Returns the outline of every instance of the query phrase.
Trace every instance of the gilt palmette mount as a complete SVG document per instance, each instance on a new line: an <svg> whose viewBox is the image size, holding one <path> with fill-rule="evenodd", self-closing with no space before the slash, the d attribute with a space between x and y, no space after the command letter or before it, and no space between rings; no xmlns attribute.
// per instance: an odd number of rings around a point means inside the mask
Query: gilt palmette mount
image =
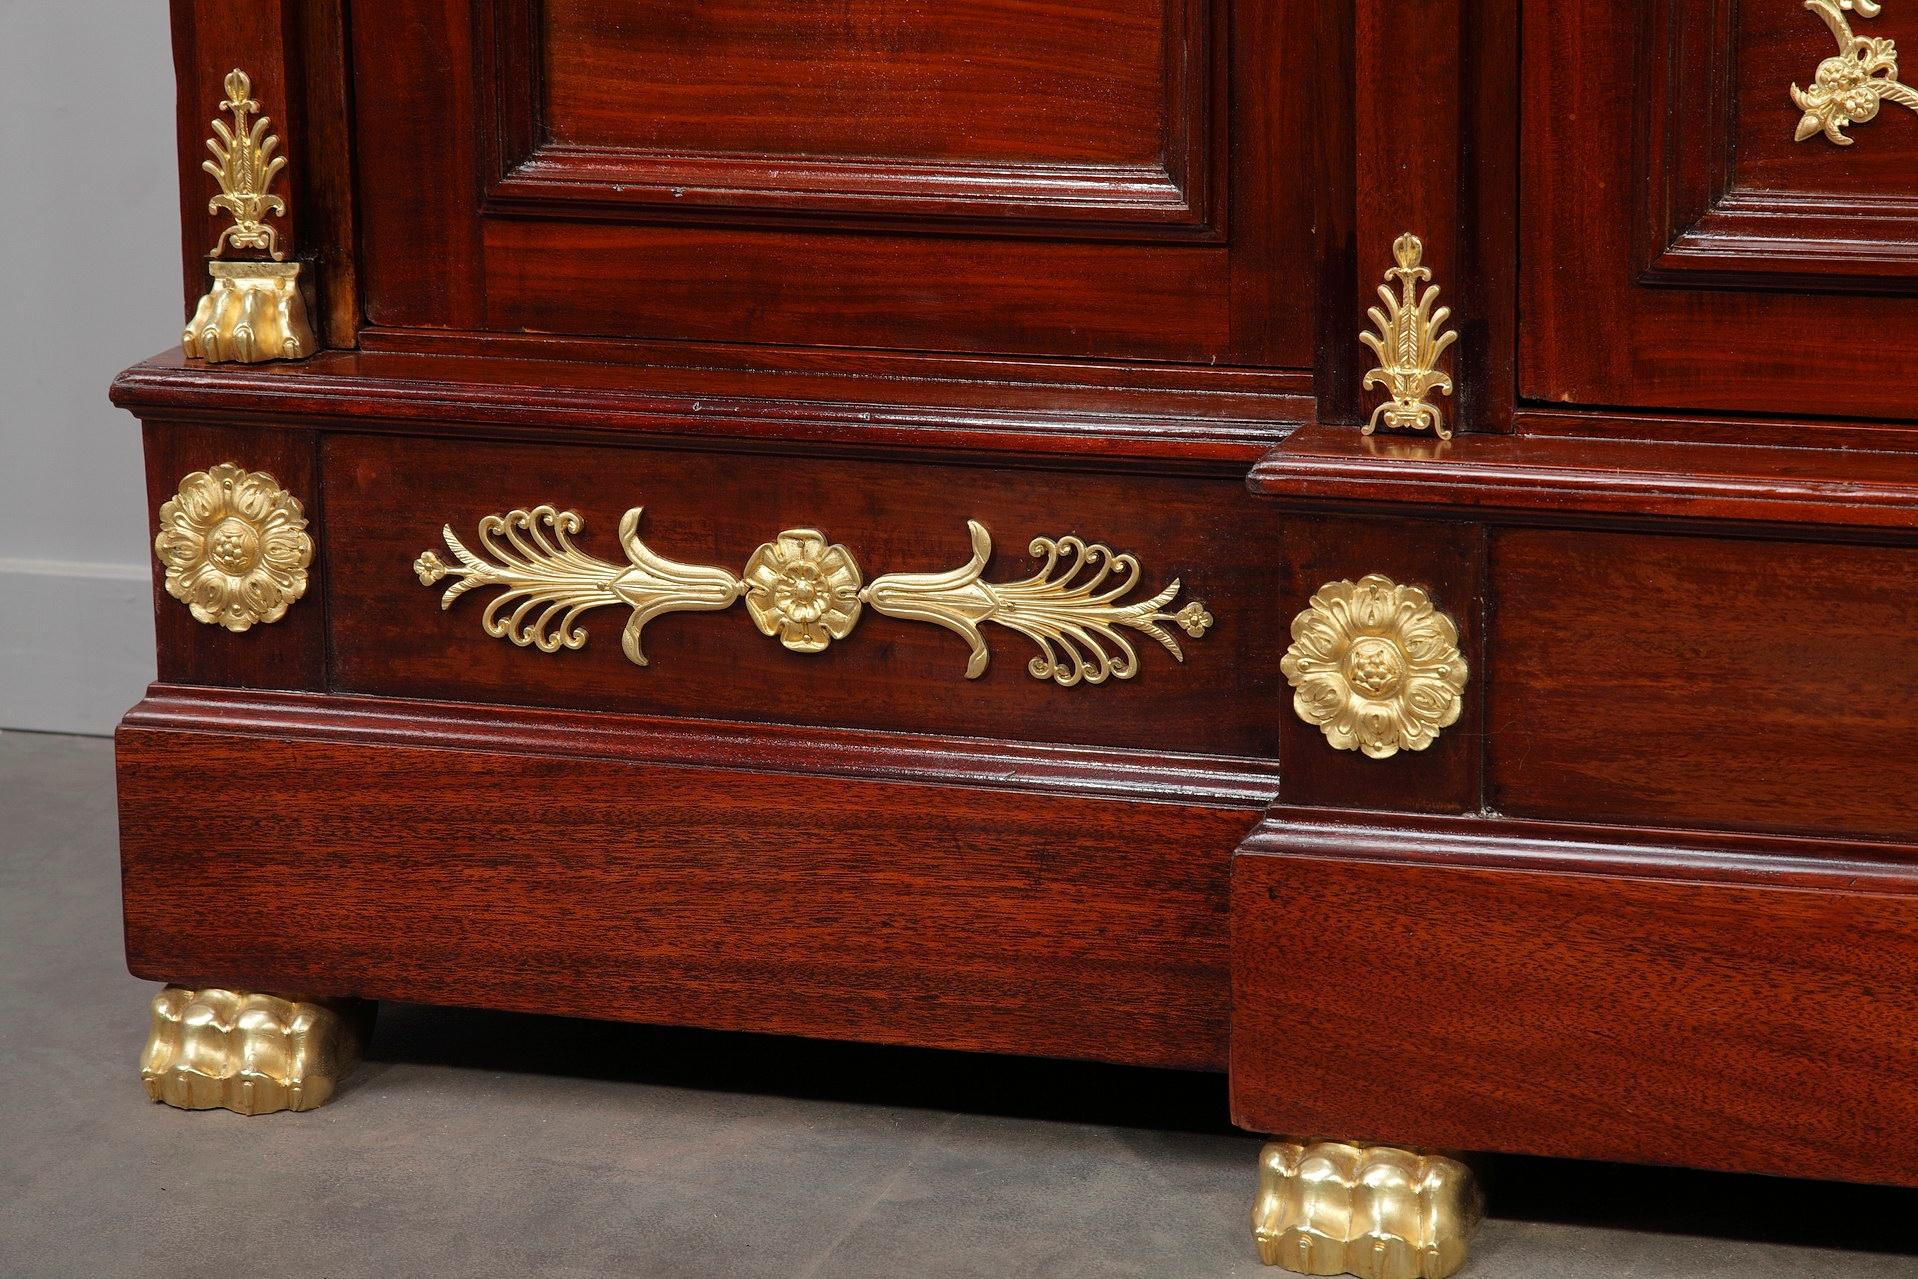
<svg viewBox="0 0 1918 1279"><path fill-rule="evenodd" d="M270 190L275 177L287 165L286 157L274 155L280 139L269 132L270 118L259 113L259 103L253 99L250 77L238 67L227 74L224 84L226 96L218 106L232 117L231 125L217 118L211 124L215 136L205 142L214 159L202 163L202 168L216 180L221 192L210 200L208 212L229 214L235 221L223 230L210 255L219 258L227 247L266 251L275 262L284 259L275 230L265 219L286 213L285 201Z"/></svg>
<svg viewBox="0 0 1918 1279"><path fill-rule="evenodd" d="M851 552L814 529L787 529L754 551L739 577L724 568L678 563L655 554L638 535L643 508L627 510L618 533L628 564L609 563L580 551L572 540L584 526L578 513L543 506L484 517L479 523L478 550L469 549L448 526L442 532L453 562L428 549L413 566L423 585L454 579L441 598L445 609L474 588L501 587L482 612L481 627L488 635L548 653L583 647L588 638L580 617L592 609L623 605L631 609L621 645L635 665L649 665L640 643L645 623L668 612L725 610L742 598L755 627L794 653L816 653L851 634L865 608L900 620L930 622L955 632L971 649L964 674L974 680L987 671L991 649L980 628L989 623L1020 633L1038 647L1027 673L1063 687L1133 678L1141 667L1135 637L1151 638L1180 662L1185 656L1173 628L1198 639L1215 623L1203 603L1192 601L1170 612L1182 584L1176 579L1148 598L1127 602L1142 577L1137 558L1075 537L1035 538L1028 550L1042 564L1032 576L1003 584L984 580L993 545L983 524L967 521L973 557L962 567L946 572L885 574L866 584Z"/></svg>
<svg viewBox="0 0 1918 1279"><path fill-rule="evenodd" d="M1438 406L1428 398L1435 393L1452 394L1453 379L1438 368L1439 359L1459 334L1444 327L1451 314L1450 307L1435 307L1440 290L1434 283L1420 293L1418 286L1431 280L1432 272L1422 264L1424 246L1418 236L1406 232L1393 243L1395 266L1386 272L1387 283L1377 289L1384 307L1371 307L1367 313L1376 331L1362 333L1359 340L1373 352L1380 364L1363 375L1363 389L1383 388L1390 398L1375 409L1362 432L1373 434L1381 425L1394 430L1434 432L1442 440L1453 434ZM1394 281L1400 288L1396 294L1390 286Z"/></svg>
<svg viewBox="0 0 1918 1279"><path fill-rule="evenodd" d="M207 206L210 214L227 214L233 221L222 229L209 255L210 286L181 333L184 354L213 363L306 359L318 349L301 286L302 264L288 261L277 229L267 220L287 214L287 202L270 188L288 161L276 153L280 141L254 97L250 77L238 67L226 74L220 108L231 120L215 119L206 145L213 158L201 166L220 187ZM230 248L242 256L232 259L224 257Z"/></svg>

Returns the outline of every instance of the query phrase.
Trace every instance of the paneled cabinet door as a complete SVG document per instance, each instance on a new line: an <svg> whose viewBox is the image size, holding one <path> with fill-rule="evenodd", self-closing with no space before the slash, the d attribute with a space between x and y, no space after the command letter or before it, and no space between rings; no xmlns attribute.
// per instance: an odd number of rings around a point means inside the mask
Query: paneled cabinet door
<svg viewBox="0 0 1918 1279"><path fill-rule="evenodd" d="M1310 365L1310 192L1304 179L1312 7L1300 0L1233 6L1232 0L839 0L350 0L367 312L373 325L1298 367Z"/></svg>
<svg viewBox="0 0 1918 1279"><path fill-rule="evenodd" d="M1906 375L1918 330L1918 92L1895 78L1898 51L1918 59L1918 0L1537 0L1524 6L1521 90L1521 384L1524 397L1541 402L1735 411L1811 417L1910 419L1918 414Z"/></svg>

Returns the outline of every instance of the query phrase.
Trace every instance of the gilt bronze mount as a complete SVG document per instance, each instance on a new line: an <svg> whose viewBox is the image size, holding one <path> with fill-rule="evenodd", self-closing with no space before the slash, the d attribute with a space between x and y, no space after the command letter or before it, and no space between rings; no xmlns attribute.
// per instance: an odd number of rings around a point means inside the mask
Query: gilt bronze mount
<svg viewBox="0 0 1918 1279"><path fill-rule="evenodd" d="M962 637L970 647L966 678L983 676L991 654L979 627L988 622L1026 635L1039 649L1026 666L1032 677L1066 687L1134 677L1140 666L1131 631L1155 640L1180 662L1185 654L1171 627L1198 639L1215 623L1212 614L1197 600L1168 612L1182 585L1176 578L1150 598L1124 603L1142 576L1136 557L1073 537L1033 539L1028 549L1043 565L1026 580L996 584L982 579L993 545L983 524L967 521L973 557L959 569L932 573L892 573L866 584L850 551L813 529L787 529L752 553L741 578L724 568L677 563L655 554L637 534L643 508L632 508L621 520L618 536L630 563L612 564L581 552L570 539L584 526L578 513L542 506L481 519L477 554L446 527L442 534L454 563L428 549L412 566L423 585L454 578L441 599L444 609L475 587L503 587L482 612L482 627L489 635L546 652L580 648L588 637L578 618L590 609L624 604L632 610L621 643L630 662L647 666L640 635L647 621L670 612L724 610L743 597L754 626L795 653L816 653L851 633L865 607L894 618L938 624Z"/></svg>

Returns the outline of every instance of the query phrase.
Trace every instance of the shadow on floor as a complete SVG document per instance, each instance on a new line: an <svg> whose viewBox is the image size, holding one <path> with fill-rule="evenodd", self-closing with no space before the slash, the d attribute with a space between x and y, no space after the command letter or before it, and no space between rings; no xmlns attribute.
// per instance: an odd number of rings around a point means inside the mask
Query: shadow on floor
<svg viewBox="0 0 1918 1279"><path fill-rule="evenodd" d="M650 1026L403 1004L383 1004L368 1060L629 1082L644 1085L1179 1132L1229 1134L1226 1081L1222 1075ZM1918 1191L1660 1168L1508 1156L1475 1159L1497 1218L1904 1255L1918 1255Z"/></svg>

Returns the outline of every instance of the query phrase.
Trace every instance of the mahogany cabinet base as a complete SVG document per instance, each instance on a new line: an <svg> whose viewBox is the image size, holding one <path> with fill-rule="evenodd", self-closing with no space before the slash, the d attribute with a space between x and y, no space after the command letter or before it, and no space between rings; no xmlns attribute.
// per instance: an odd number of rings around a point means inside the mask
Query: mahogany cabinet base
<svg viewBox="0 0 1918 1279"><path fill-rule="evenodd" d="M1234 857L1232 1095L1235 1121L1258 1132L1336 1134L1426 1148L1498 1151L1917 1186L1918 1095L1910 1087L1911 1044L1918 1041L1918 857L1890 846L1731 836L1700 838L1485 818L1407 820L1274 809Z"/></svg>
<svg viewBox="0 0 1918 1279"><path fill-rule="evenodd" d="M619 756L623 746L596 738L577 755L529 730L458 729L428 706L377 727L351 723L343 698L193 709L194 695L137 708L117 735L126 947L134 975L191 986L275 990L1197 1069L1223 1069L1228 1036L1228 864L1261 799L1180 801L1176 795L1124 785L935 781L935 760L889 760L887 776L795 771L799 754L729 743L736 766Z"/></svg>

